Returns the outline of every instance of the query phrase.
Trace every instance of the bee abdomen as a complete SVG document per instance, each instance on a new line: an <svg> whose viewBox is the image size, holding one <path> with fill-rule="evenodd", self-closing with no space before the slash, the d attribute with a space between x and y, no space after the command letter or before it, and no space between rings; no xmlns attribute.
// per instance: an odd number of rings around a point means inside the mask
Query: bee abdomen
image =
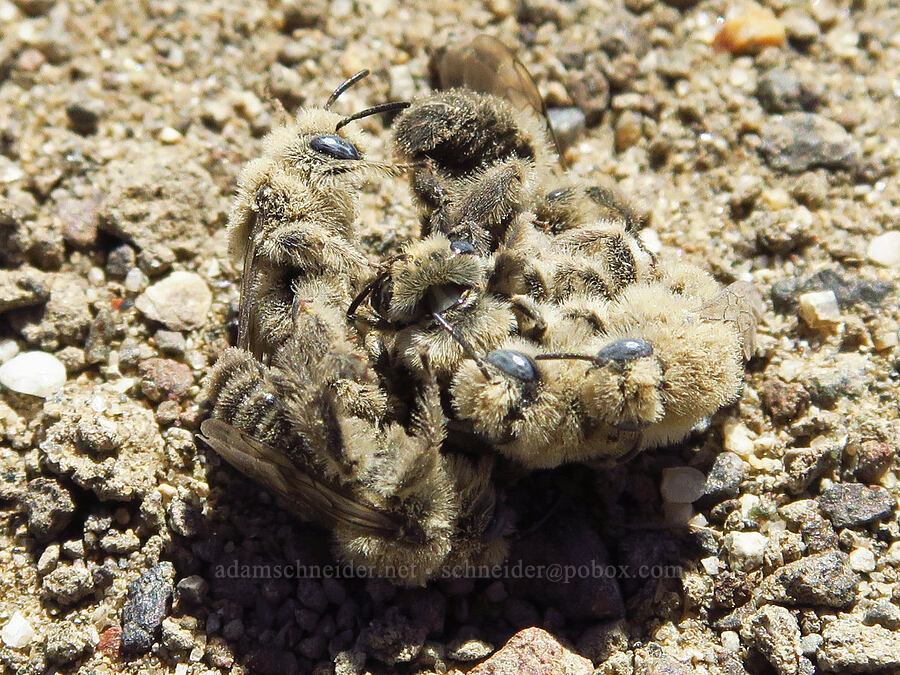
<svg viewBox="0 0 900 675"><path fill-rule="evenodd" d="M209 404L213 417L229 423L256 438L270 443L283 437L286 432L286 424L280 417L275 389L267 376L266 368L244 350L232 348L219 359L210 376L209 390Z"/></svg>

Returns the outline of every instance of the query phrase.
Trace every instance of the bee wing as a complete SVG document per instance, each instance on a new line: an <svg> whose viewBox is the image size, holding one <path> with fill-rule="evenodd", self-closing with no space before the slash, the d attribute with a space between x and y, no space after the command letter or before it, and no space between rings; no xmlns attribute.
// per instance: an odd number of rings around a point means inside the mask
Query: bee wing
<svg viewBox="0 0 900 675"><path fill-rule="evenodd" d="M256 318L251 298L253 294L251 289L255 286L255 270L256 248L253 244L252 239L255 228L255 222L251 226L250 231L251 241L247 244L244 255L240 291L238 337L237 346L250 352L259 360L261 351L257 342L257 331Z"/></svg>
<svg viewBox="0 0 900 675"><path fill-rule="evenodd" d="M718 320L733 323L737 328L742 338L744 355L745 359L749 359L755 350L757 326L758 320L764 308L762 298L757 288L751 283L744 281L736 281L720 291L712 300L702 306L700 310L700 318L714 321Z"/></svg>
<svg viewBox="0 0 900 675"><path fill-rule="evenodd" d="M365 504L311 476L282 453L222 420L208 419L201 424L201 439L238 470L258 483L274 491L288 501L299 515L329 527L342 524L375 536L397 538L403 529L403 523L389 514L370 505Z"/></svg>
<svg viewBox="0 0 900 675"><path fill-rule="evenodd" d="M463 87L482 93L491 94L505 99L520 111L537 115L544 122L558 155L562 155L559 144L549 120L544 103L538 88L527 68L503 42L489 35L480 34L469 43L460 47L448 48L440 58L437 67L438 79L441 88Z"/></svg>

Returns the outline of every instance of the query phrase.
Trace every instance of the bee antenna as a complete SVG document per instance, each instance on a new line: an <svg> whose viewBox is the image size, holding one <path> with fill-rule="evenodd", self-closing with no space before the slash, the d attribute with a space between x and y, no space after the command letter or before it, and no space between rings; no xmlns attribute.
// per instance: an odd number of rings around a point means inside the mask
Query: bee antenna
<svg viewBox="0 0 900 675"><path fill-rule="evenodd" d="M432 316L451 336L464 350L469 357L473 359L485 378L490 381L491 377L485 365L484 361L476 352L470 343L459 333L457 329L448 322L440 312L433 312Z"/></svg>
<svg viewBox="0 0 900 675"><path fill-rule="evenodd" d="M580 360L597 361L596 357L588 355L572 353L558 353L556 354L539 354L532 357L536 360Z"/></svg>
<svg viewBox="0 0 900 675"><path fill-rule="evenodd" d="M390 102L381 104L356 113L343 119L337 123L334 131L336 132L341 128L351 122L369 116L386 112L390 112L404 109L410 106L409 102L402 101L400 102Z"/></svg>
<svg viewBox="0 0 900 675"><path fill-rule="evenodd" d="M326 110L336 101L338 97L342 95L345 91L370 74L369 69L365 69L355 74L340 84L336 90L329 97L324 106Z"/></svg>

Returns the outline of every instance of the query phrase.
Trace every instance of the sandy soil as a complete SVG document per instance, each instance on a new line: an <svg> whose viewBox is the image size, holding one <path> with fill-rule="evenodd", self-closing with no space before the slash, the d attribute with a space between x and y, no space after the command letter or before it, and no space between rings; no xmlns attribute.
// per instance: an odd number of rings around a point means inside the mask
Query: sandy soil
<svg viewBox="0 0 900 675"><path fill-rule="evenodd" d="M0 363L34 351L52 354L65 366L65 388L51 371L42 397L0 389L0 663L10 672L317 672L512 672L529 648L549 662L563 649L572 673L728 673L895 672L900 670L900 552L897 513L897 389L900 252L900 224L900 9L888 0L847 3L768 1L769 19L719 0L584 2L492 0L483 6L448 0L408 3L331 1L104 3L0 0ZM373 75L339 100L343 111L428 90L427 65L431 48L482 31L501 37L532 71L553 114L574 113L569 168L588 179L611 175L638 207L652 214L647 244L708 269L721 281L753 280L768 303L742 398L687 441L608 472L561 471L534 478L535 495L567 491L574 515L535 545L538 553L572 566L592 561L642 574L583 578L565 584L506 578L441 581L419 589L399 589L379 579L229 579L230 564L330 564L326 534L294 520L267 496L195 442L201 377L228 344L238 291L236 265L227 255L224 227L237 174L285 109L321 104L340 80L364 67ZM377 257L393 251L418 228L407 184L399 180L367 185L360 225L363 242ZM712 45L726 15L774 46L756 46L743 37L723 51ZM541 626L565 647L532 632L507 647L507 666L477 666L522 628ZM378 118L363 121L370 156L388 158L387 133ZM697 483L699 498L691 506L672 499L671 484ZM23 375L32 385L42 371L34 360Z"/></svg>

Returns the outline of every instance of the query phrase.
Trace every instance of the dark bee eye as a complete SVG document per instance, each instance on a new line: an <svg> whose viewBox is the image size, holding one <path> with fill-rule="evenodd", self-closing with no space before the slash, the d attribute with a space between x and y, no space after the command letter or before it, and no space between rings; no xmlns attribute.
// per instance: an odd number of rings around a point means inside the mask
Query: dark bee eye
<svg viewBox="0 0 900 675"><path fill-rule="evenodd" d="M532 358L525 354L514 350L506 349L498 349L490 352L484 357L486 361L508 375L524 382L536 382L539 377L539 372L536 364Z"/></svg>
<svg viewBox="0 0 900 675"><path fill-rule="evenodd" d="M450 249L454 254L460 255L475 254L476 252L474 245L467 241L461 240L451 242Z"/></svg>
<svg viewBox="0 0 900 675"><path fill-rule="evenodd" d="M607 362L611 361L622 363L640 358L649 356L653 354L653 347L651 343L642 339L625 338L612 343L604 347L597 353L596 358L598 362Z"/></svg>
<svg viewBox="0 0 900 675"><path fill-rule="evenodd" d="M571 189L567 188L558 189L551 192L546 195L546 202L552 202L567 197L571 194Z"/></svg>
<svg viewBox="0 0 900 675"><path fill-rule="evenodd" d="M349 160L361 160L361 155L356 147L347 140L339 136L332 134L322 134L312 138L310 142L310 147L315 151L336 159Z"/></svg>

